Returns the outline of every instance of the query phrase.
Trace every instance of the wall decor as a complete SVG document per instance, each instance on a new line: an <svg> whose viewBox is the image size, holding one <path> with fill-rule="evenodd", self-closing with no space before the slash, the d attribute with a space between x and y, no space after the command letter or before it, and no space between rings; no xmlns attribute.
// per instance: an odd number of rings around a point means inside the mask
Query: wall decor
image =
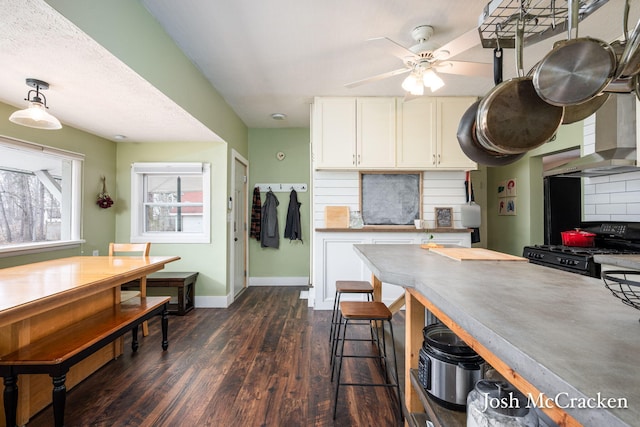
<svg viewBox="0 0 640 427"><path fill-rule="evenodd" d="M497 186L497 197L499 198L506 197L506 181L500 181Z"/></svg>
<svg viewBox="0 0 640 427"><path fill-rule="evenodd" d="M449 207L435 207L435 224L436 228L448 228L453 227L453 208Z"/></svg>
<svg viewBox="0 0 640 427"><path fill-rule="evenodd" d="M516 197L507 197L505 198L500 198L498 201L498 215L509 216L516 216Z"/></svg>
<svg viewBox="0 0 640 427"><path fill-rule="evenodd" d="M516 179L515 178L507 180L506 185L505 193L506 197L512 197L516 196Z"/></svg>

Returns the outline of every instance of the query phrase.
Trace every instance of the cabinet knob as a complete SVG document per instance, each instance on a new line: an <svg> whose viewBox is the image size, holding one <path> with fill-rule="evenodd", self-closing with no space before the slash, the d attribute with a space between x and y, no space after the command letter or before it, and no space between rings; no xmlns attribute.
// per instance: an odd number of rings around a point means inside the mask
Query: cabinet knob
<svg viewBox="0 0 640 427"><path fill-rule="evenodd" d="M436 156L434 153L432 156L432 164L435 165L436 165Z"/></svg>

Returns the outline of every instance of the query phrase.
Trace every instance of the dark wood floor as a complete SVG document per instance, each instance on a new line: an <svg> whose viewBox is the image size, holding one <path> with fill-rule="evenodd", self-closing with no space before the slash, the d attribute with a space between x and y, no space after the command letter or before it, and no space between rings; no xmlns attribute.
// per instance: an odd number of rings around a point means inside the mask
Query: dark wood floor
<svg viewBox="0 0 640 427"><path fill-rule="evenodd" d="M151 335L142 339L138 353L132 355L128 335L125 341L125 354L102 368L67 394L65 417L66 426L399 426L403 425L398 416L397 403L390 389L379 387L345 387L341 389L336 420L332 419L334 384L330 382L328 339L330 311L315 311L307 306L307 301L299 298L301 288L285 287L254 287L246 290L229 309L196 309L185 316L171 316L169 320L169 350L163 353L160 345L158 320L154 319L150 324ZM376 381L379 375L376 364L361 358L356 365L347 364L344 368L356 381L371 379ZM32 427L52 425L52 411L50 406L34 417L28 425ZM404 340L403 313L394 315L394 332L400 341ZM400 374L402 378L403 348L398 348Z"/></svg>

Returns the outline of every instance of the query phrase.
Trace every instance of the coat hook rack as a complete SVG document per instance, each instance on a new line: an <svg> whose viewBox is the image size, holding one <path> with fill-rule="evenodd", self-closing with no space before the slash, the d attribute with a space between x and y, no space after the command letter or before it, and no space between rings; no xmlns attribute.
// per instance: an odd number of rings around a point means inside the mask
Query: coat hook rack
<svg viewBox="0 0 640 427"><path fill-rule="evenodd" d="M306 192L308 188L307 183L256 183L254 187L259 188L259 192L267 192L270 190L273 192L289 192L294 189L297 192Z"/></svg>

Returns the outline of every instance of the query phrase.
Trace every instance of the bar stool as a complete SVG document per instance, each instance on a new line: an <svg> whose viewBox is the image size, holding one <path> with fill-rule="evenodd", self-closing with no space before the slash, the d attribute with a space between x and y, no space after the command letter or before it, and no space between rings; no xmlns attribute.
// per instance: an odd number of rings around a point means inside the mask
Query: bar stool
<svg viewBox="0 0 640 427"><path fill-rule="evenodd" d="M392 323L392 314L384 303L375 301L346 301L340 303L340 311L342 322L341 327L338 328L336 340L340 342L340 351L335 353L334 357L340 360L337 364L337 375L333 414L333 419L335 419L340 386L372 386L396 388L399 413L401 421L403 417L403 412L401 398L394 338ZM354 358L377 359L381 368L386 382L382 383L361 383L341 382L343 358ZM370 324L373 322L380 322L382 327L376 328L376 333L371 340L358 338L347 338L347 330L350 325L357 325ZM376 351L365 354L344 354L345 341L370 341L377 346ZM391 352L393 356L393 372L389 371L389 356L387 350L384 328L384 322L388 323L390 332L391 344ZM333 382L335 368L333 368L331 378Z"/></svg>
<svg viewBox="0 0 640 427"><path fill-rule="evenodd" d="M330 362L332 369L334 365L334 356L337 344L336 338L339 333L338 329L341 322L339 311L339 307L342 294L365 294L368 301L373 301L373 286L367 281L358 281L338 280L335 285L336 289L334 298L334 302L331 323L329 341L331 345L331 353Z"/></svg>

